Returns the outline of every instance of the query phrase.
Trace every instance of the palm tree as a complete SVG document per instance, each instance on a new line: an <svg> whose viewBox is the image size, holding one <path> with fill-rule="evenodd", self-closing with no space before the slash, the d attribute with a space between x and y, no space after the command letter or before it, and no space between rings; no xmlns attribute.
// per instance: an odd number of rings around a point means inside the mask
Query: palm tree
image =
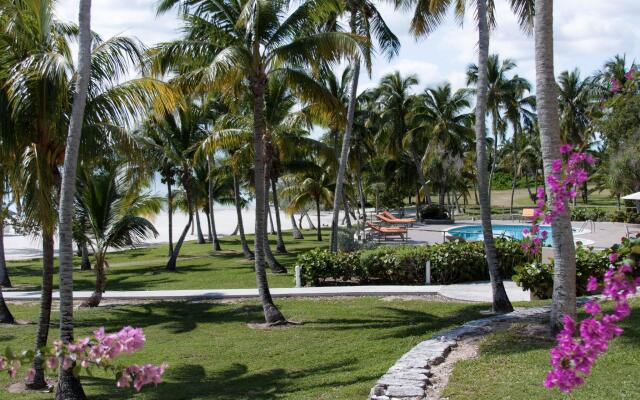
<svg viewBox="0 0 640 400"><path fill-rule="evenodd" d="M592 120L591 116L596 105L594 100L592 82L589 78L582 80L578 68L571 71L564 71L559 75L558 83L561 142L576 145L585 150L593 142L594 136L594 132L592 128ZM588 191L587 182L585 182L582 189L583 203L588 203Z"/></svg>
<svg viewBox="0 0 640 400"><path fill-rule="evenodd" d="M159 212L161 207L161 199L140 190L139 178L131 173L134 167L126 164L121 164L117 161L113 161L92 171L87 168L81 168L78 177L78 192L76 198L76 212L80 219L87 221L86 230L87 239L94 248L96 279L95 290L91 297L82 304L86 307L96 307L100 304L106 285L107 249L112 248L117 249L136 245L151 235L156 236L157 232L152 223L142 216Z"/></svg>
<svg viewBox="0 0 640 400"><path fill-rule="evenodd" d="M479 193L484 242L492 285L493 297L493 309L497 312L509 312L513 309L509 301L500 276L497 263L497 253L492 235L491 216L487 170L485 125L485 116L487 109L488 67L489 33L490 26L495 26L494 3L490 2L491 8L487 8L487 0L476 0L475 16L478 24L478 72L477 95L475 111L476 117L475 121L477 162ZM461 24L466 8L466 0L396 0L396 7L415 8L410 30L416 36L426 36L433 32L444 19L449 8L453 5L457 19ZM512 9L517 16L521 27L527 32L531 31L531 24L533 20L533 0L509 0Z"/></svg>
<svg viewBox="0 0 640 400"><path fill-rule="evenodd" d="M560 150L561 138L558 97L558 89L555 81L553 47L553 0L535 0L535 50L536 72L536 89L541 146L544 165L545 176L552 176L552 162L561 158ZM565 210L552 221L552 230L554 261L554 280L550 324L553 335L563 327L562 318L566 315L576 317L576 263L573 236L569 213ZM549 199L553 198L552 193L548 192Z"/></svg>
<svg viewBox="0 0 640 400"><path fill-rule="evenodd" d="M285 188L283 193L291 197L287 212L294 213L306 208L308 204L313 204L316 210L317 224L317 240L322 241L321 223L320 220L322 206L329 206L333 200L334 192L334 184L332 181L332 176L326 172L326 165L323 165L317 161L312 160L306 165L304 174L300 175L296 184Z"/></svg>
<svg viewBox="0 0 640 400"><path fill-rule="evenodd" d="M193 174L193 164L192 159L193 147L205 136L204 125L206 113L201 104L187 98L184 105L178 107L175 112L165 114L157 125L158 130L164 139L162 142L169 147L166 154L173 154L179 180L184 192L184 196L187 210L188 220L170 256L166 266L166 271L175 271L180 251L194 218L194 209Z"/></svg>
<svg viewBox="0 0 640 400"><path fill-rule="evenodd" d="M74 96L64 159L64 171L62 176L59 212L59 236L60 290L60 339L65 343L73 342L73 251L72 247L73 235L73 206L76 189L76 171L89 83L91 76L91 0L81 0L79 7L79 35L78 68L76 87L76 92ZM61 368L56 393L56 399L82 399L86 398L79 379L69 370Z"/></svg>
<svg viewBox="0 0 640 400"><path fill-rule="evenodd" d="M509 89L503 97L503 104L504 110L503 119L511 124L513 131L513 137L512 142L513 148L513 152L518 153L520 149L519 145L523 140L523 124L530 125L535 117L535 95L525 95L531 91L531 84L525 79L514 76L510 81ZM510 206L510 214L513 214L513 204L518 172L514 164L512 180L512 190Z"/></svg>
<svg viewBox="0 0 640 400"><path fill-rule="evenodd" d="M510 122L518 124L516 120L523 108L529 106L534 101L532 96L525 99L516 99L522 97L524 92L530 90L530 85L527 80L516 75L512 77L507 77L508 73L517 67L516 63L510 59L504 59L501 63L498 54L493 54L489 56L487 65L488 73L487 104L488 111L491 116L493 139L493 152L489 180L490 188L498 161L498 151L500 140L505 140L506 128L506 122L501 113L503 109L506 118ZM474 84L477 88L478 70L477 64L471 64L467 70L467 85ZM518 128L514 125L514 131Z"/></svg>
<svg viewBox="0 0 640 400"><path fill-rule="evenodd" d="M388 27L373 2L366 0L345 1L345 11L349 13L349 25L351 34L365 36L370 43L373 36L377 42L381 53L389 59L399 52L400 44L399 40ZM337 239L340 205L343 200L343 187L347 168L348 156L357 100L357 93L361 60L358 55L352 62L352 73L351 86L349 94L349 103L347 109L345 133L342 142L339 167L337 172L331 229L330 248L331 252L337 252ZM366 68L370 72L372 50L370 46L362 47L362 56Z"/></svg>
<svg viewBox="0 0 640 400"><path fill-rule="evenodd" d="M182 79L198 88L222 88L235 89L245 81L249 86L244 88L251 95L253 115L253 142L256 213L255 267L257 284L260 294L266 322L270 324L279 324L287 322L271 299L264 266L265 208L260 206L265 204L265 150L271 141L270 133L265 128L265 93L269 80L282 80L304 99L323 99L325 104L335 105L335 99L330 99L326 91L301 68L309 63L318 66L321 62L338 60L346 56L355 56L361 42L352 35L336 32L315 33L315 18L325 15L316 3L307 1L290 10L286 3L245 0L237 2L181 2L177 0L165 0L160 3L159 12L165 12L179 3L181 11L189 21L198 20L197 25L189 26L189 49L208 47L218 50L208 58L199 54L200 67L186 74Z"/></svg>
<svg viewBox="0 0 640 400"><path fill-rule="evenodd" d="M398 71L383 77L377 89L380 112L381 133L392 156L396 156L406 148L414 164L419 182L425 197L426 204L431 204L430 194L424 172L421 158L416 147L416 131L412 129L409 121L415 97L410 94L410 88L418 84L418 79L414 74L403 78Z"/></svg>
<svg viewBox="0 0 640 400"><path fill-rule="evenodd" d="M471 128L472 114L463 111L469 107L468 91L461 89L453 93L449 83L435 87L428 88L416 99L415 104L412 108L410 117L413 134L422 133L428 138L429 142L419 164L421 169L423 164L429 165L448 158L446 165L453 166L456 160L462 159L465 151L472 140L473 132ZM455 174L451 175L447 169L444 173L429 174L434 182L439 182L440 191L439 200L440 207L444 205L447 183L455 183L451 178L460 175Z"/></svg>

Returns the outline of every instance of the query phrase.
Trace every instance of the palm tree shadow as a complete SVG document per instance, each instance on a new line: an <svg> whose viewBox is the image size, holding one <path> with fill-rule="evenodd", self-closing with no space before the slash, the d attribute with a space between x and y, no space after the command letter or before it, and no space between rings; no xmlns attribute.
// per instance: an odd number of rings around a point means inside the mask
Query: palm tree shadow
<svg viewBox="0 0 640 400"><path fill-rule="evenodd" d="M336 362L328 363L310 368L299 370L289 370L282 368L275 368L261 371L251 372L247 365L240 363L234 363L223 369L208 374L203 366L195 364L181 365L168 369L163 382L156 388L150 386L143 388L145 399L164 400L176 400L200 398L227 400L253 399L258 400L273 400L280 399L285 394L311 389L326 388L357 383L365 379L375 379L375 377L362 377L344 380L336 379L317 384L305 384L305 378L313 376L339 372L349 373L354 359L346 359ZM103 378L83 378L83 382L87 387L96 386L100 394L94 397L97 400L110 400L120 398L131 398L135 393L133 389L122 390L115 388L112 380Z"/></svg>
<svg viewBox="0 0 640 400"><path fill-rule="evenodd" d="M104 326L107 331L113 331L121 329L123 321L135 321L136 326L143 328L154 326L160 326L175 334L186 333L197 329L200 323L209 323L213 321L217 323L240 322L248 322L262 319L262 307L254 304L241 304L230 309L224 305L210 302L154 302L133 307L125 306L114 307L110 310L108 319L97 315L91 314L77 322L77 326Z"/></svg>
<svg viewBox="0 0 640 400"><path fill-rule="evenodd" d="M428 312L392 307L379 307L387 312L384 317L372 318L363 317L359 318L336 318L315 320L312 324L319 324L321 330L336 330L341 331L354 329L380 331L377 339L402 338L416 336L421 336L428 332L440 331L481 317L480 311L487 308L483 305L470 305L456 314L448 314L444 316L438 316Z"/></svg>

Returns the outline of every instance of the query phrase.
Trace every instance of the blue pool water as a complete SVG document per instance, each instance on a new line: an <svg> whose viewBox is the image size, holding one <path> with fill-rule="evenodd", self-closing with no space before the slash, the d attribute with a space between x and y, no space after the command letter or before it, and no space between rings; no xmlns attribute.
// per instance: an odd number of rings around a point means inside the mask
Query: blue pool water
<svg viewBox="0 0 640 400"><path fill-rule="evenodd" d="M493 224L493 237L509 237L514 239L521 240L524 238L523 229L530 229L531 225L503 225ZM467 240L476 241L483 241L482 226L480 225L470 225L451 229L447 232L449 235L462 237ZM544 244L546 246L551 246L552 242L551 233L552 231L550 226L541 226L541 231L548 231L548 236Z"/></svg>

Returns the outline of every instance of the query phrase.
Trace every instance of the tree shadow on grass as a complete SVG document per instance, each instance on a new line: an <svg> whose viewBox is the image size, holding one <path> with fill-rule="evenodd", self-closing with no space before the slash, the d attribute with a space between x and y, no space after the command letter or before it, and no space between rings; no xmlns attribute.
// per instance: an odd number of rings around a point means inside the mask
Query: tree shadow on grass
<svg viewBox="0 0 640 400"><path fill-rule="evenodd" d="M162 383L157 388L147 387L143 389L143 398L158 400L202 399L237 400L243 399L268 400L276 400L287 394L313 389L331 388L358 383L364 380L372 380L376 377L357 377L349 379L340 379L354 369L349 366L356 361L348 358L338 361L319 365L309 368L292 370L277 368L253 371L245 364L235 363L209 374L203 366L195 364L186 364L169 367ZM82 377L87 387L95 386L102 393L91 398L102 400L133 397L134 392L131 388L124 391L115 388L112 380L107 379ZM318 384L308 381L315 376L312 380L323 382Z"/></svg>
<svg viewBox="0 0 640 400"><path fill-rule="evenodd" d="M177 334L190 332L198 328L201 323L218 323L262 321L264 317L261 305L243 304L230 308L226 305L213 303L175 302L158 302L156 303L144 304L133 307L129 306L117 306L110 309L108 315L102 318L94 314L87 315L75 322L77 326L105 326L106 331L113 331L121 329L123 320L140 328L145 328L153 326L161 326L172 333Z"/></svg>
<svg viewBox="0 0 640 400"><path fill-rule="evenodd" d="M359 318L342 318L320 319L312 322L312 325L318 324L321 330L369 330L380 331L377 339L400 338L415 336L421 336L428 332L435 332L460 325L468 321L483 317L479 312L486 309L485 305L473 304L456 313L441 316L422 311L392 307L377 307L386 312L385 316L372 318L367 316Z"/></svg>

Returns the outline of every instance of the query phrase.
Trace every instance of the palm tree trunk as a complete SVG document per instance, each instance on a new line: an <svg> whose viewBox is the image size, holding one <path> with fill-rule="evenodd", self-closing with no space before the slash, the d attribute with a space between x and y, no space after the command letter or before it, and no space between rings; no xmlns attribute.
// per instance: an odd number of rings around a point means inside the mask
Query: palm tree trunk
<svg viewBox="0 0 640 400"><path fill-rule="evenodd" d="M169 259L166 266L166 270L172 272L176 270L177 259L184 241L189 230L193 223L193 204L191 196L191 173L188 167L184 167L183 180L182 178L188 209L188 216L189 214L188 222L180 236L178 241L175 246L174 250Z"/></svg>
<svg viewBox="0 0 640 400"><path fill-rule="evenodd" d="M194 212L196 221L197 237L197 243L200 244L205 244L206 242L203 233L200 220L198 208L194 208Z"/></svg>
<svg viewBox="0 0 640 400"><path fill-rule="evenodd" d="M265 259L272 273L286 273L287 271L277 260L273 254L270 246L269 239L268 235L265 234L264 239L264 249ZM270 180L268 169L265 175L265 215L271 213L267 213L266 210L270 210L269 197L269 188L271 180ZM265 218L265 228L267 224L267 222Z"/></svg>
<svg viewBox="0 0 640 400"><path fill-rule="evenodd" d="M296 221L294 214L292 214L290 215L292 226L293 234L293 238L297 240L305 239L302 233L299 229L297 224Z"/></svg>
<svg viewBox="0 0 640 400"><path fill-rule="evenodd" d="M306 217L309 224L309 229L314 230L312 229L316 229L315 225L313 224L312 220L309 215L308 210L305 210L304 214ZM320 227L320 225L318 222L318 227Z"/></svg>
<svg viewBox="0 0 640 400"><path fill-rule="evenodd" d="M9 273L7 268L5 256L4 241L4 218L0 216L0 286L7 288L11 288L12 286L10 279ZM0 191L0 213L4 214L3 213L4 207L3 201L4 193Z"/></svg>
<svg viewBox="0 0 640 400"><path fill-rule="evenodd" d="M272 179L271 182L272 190L272 194L276 219L277 235L277 240L276 253L287 253L283 237L281 224L279 202L277 192L277 179Z"/></svg>
<svg viewBox="0 0 640 400"><path fill-rule="evenodd" d="M318 241L322 241L321 225L320 220L320 215L321 211L320 206L320 202L319 198L316 197L315 201L316 205L317 219L317 239Z"/></svg>
<svg viewBox="0 0 640 400"><path fill-rule="evenodd" d="M211 176L212 170L211 172L212 164L210 159L209 162L209 170L208 193L209 208L210 214L210 230L212 233L212 245L214 251L221 251L220 241L219 241L216 228L215 221L214 205L213 182Z"/></svg>
<svg viewBox="0 0 640 400"><path fill-rule="evenodd" d="M540 129L541 147L543 158L545 176L551 176L553 161L561 158L560 149L560 135L557 90L554 72L553 39L553 0L535 0L535 50L537 107ZM554 280L550 323L552 334L557 333L563 326L562 320L565 315L576 317L576 268L575 251L568 207L565 211L556 217L552 222L552 230L554 261ZM553 193L547 192L550 201Z"/></svg>
<svg viewBox="0 0 640 400"><path fill-rule="evenodd" d="M52 302L54 259L54 244L53 233L43 232L43 255L42 264L43 268L40 312L35 345L36 356L32 366L35 371L34 377L32 381L27 383L28 388L35 390L47 388L43 366L43 360L39 353L47 344L50 325L50 318ZM72 259L73 254L71 249L70 254Z"/></svg>
<svg viewBox="0 0 640 400"><path fill-rule="evenodd" d="M515 191L517 183L518 167L518 161L517 156L519 152L518 147L518 131L517 127L514 131L513 143L514 145L513 151L514 155L513 162L514 164L512 182L511 194L510 205L510 214L513 215L513 208Z"/></svg>
<svg viewBox="0 0 640 400"><path fill-rule="evenodd" d="M525 185L528 192L529 197L535 204L535 197L534 197L529 184L529 177L527 173L524 174L525 181Z"/></svg>
<svg viewBox="0 0 640 400"><path fill-rule="evenodd" d="M485 131L485 122L487 102L487 82L488 76L487 65L489 45L489 33L487 19L487 0L477 0L477 8L479 39L479 49L477 95L475 114L476 118L475 126L477 165L477 171L480 208L483 231L484 245L492 288L493 300L492 307L494 312L504 313L514 311L506 292L499 269L496 249L492 232L491 211L489 196L489 184L487 174L487 155Z"/></svg>
<svg viewBox="0 0 640 400"><path fill-rule="evenodd" d="M346 198L343 192L343 206L345 211L345 215L344 219L346 223L347 228L351 229L352 225L350 215L350 211L348 203L346 200Z"/></svg>
<svg viewBox="0 0 640 400"><path fill-rule="evenodd" d="M80 246L82 260L81 265L81 270L83 271L87 271L91 270L91 262L89 257L89 253L86 242L83 241L79 246Z"/></svg>
<svg viewBox="0 0 640 400"><path fill-rule="evenodd" d="M353 130L354 115L356 106L358 82L360 71L360 61L357 57L353 62L353 70L347 114L347 122L343 139L340 159L334 195L333 214L331 226L330 249L331 252L337 252L337 237L339 218L340 204L342 200L343 192L343 187L346 173L348 158L351 135ZM357 14L352 10L350 20L351 34L357 34L356 23Z"/></svg>
<svg viewBox="0 0 640 400"><path fill-rule="evenodd" d="M209 205L207 203L207 207L202 211L205 215L207 223L207 232L208 240L209 242L213 242L213 236L211 228L211 221L209 209Z"/></svg>
<svg viewBox="0 0 640 400"><path fill-rule="evenodd" d="M173 196L172 191L171 178L167 176L167 198L168 220L168 229L169 241L168 245L169 249L169 253L168 254L170 258L173 253L174 249L173 242Z"/></svg>
<svg viewBox="0 0 640 400"><path fill-rule="evenodd" d="M415 166L418 177L418 180L421 186L425 196L425 202L427 205L431 205L430 193L428 187L424 173L423 168L422 170L421 160L418 154L412 139L408 144L408 148L412 158L412 160Z"/></svg>
<svg viewBox="0 0 640 400"><path fill-rule="evenodd" d="M270 228L270 233L271 235L275 235L276 234L276 230L275 229L272 215L271 210L269 203L267 203L267 207L266 212L268 216L268 221Z"/></svg>
<svg viewBox="0 0 640 400"><path fill-rule="evenodd" d="M79 35L78 68L76 91L73 100L68 136L66 144L59 210L59 269L60 281L59 285L60 297L60 339L65 343L73 342L73 253L72 244L73 238L72 229L73 223L74 201L76 189L76 172L86 100L91 72L91 0L81 0L79 6ZM60 368L56 396L56 400L84 400L86 397L78 377L73 375L72 371ZM53 273L53 236L50 240L51 276ZM45 281L43 277L43 304L45 301ZM46 344L46 337L38 335L39 339L45 339L44 344ZM46 316L47 328L48 332L49 316ZM50 308L51 295L49 291L49 310ZM43 253L43 262L47 255ZM38 384L43 382L33 381Z"/></svg>
<svg viewBox="0 0 640 400"><path fill-rule="evenodd" d="M265 177L264 146L263 139L265 132L264 110L265 106L264 99L264 91L267 83L267 79L263 72L251 78L251 87L253 94L253 139L254 161L256 214L255 219L255 264L256 280L265 318L266 324L281 324L286 323L286 319L275 305L271 296L265 269L265 254L264 250L265 238L267 234L266 229L265 204L267 203L265 194L266 184ZM254 51L257 55L260 51L255 45Z"/></svg>
<svg viewBox="0 0 640 400"><path fill-rule="evenodd" d="M489 177L489 202L491 205L491 200L492 186L493 178L496 170L498 154L498 111L493 109L492 114L492 119L493 139L494 137L493 146L493 154L490 174Z"/></svg>
<svg viewBox="0 0 640 400"><path fill-rule="evenodd" d="M0 285L0 324L14 324L15 320L8 307L3 296L2 291L2 285Z"/></svg>
<svg viewBox="0 0 640 400"><path fill-rule="evenodd" d="M103 294L106 289L105 255L105 250L98 247L95 257L96 261L95 265L96 279L94 292L89 299L88 299L81 304L81 307L98 307L102 299Z"/></svg>
<svg viewBox="0 0 640 400"><path fill-rule="evenodd" d="M238 179L235 173L233 176L235 205L236 209L238 224L237 226L239 233L241 244L243 251L244 256L246 259L253 260L255 256L253 252L249 248L246 238L244 230L242 214L242 209L240 195L240 189Z"/></svg>
<svg viewBox="0 0 640 400"><path fill-rule="evenodd" d="M357 177L358 190L359 194L360 203L361 207L362 217L361 225L362 235L363 241L365 235L364 235L366 224L366 202L364 194L363 186L362 181L361 172L360 172Z"/></svg>

